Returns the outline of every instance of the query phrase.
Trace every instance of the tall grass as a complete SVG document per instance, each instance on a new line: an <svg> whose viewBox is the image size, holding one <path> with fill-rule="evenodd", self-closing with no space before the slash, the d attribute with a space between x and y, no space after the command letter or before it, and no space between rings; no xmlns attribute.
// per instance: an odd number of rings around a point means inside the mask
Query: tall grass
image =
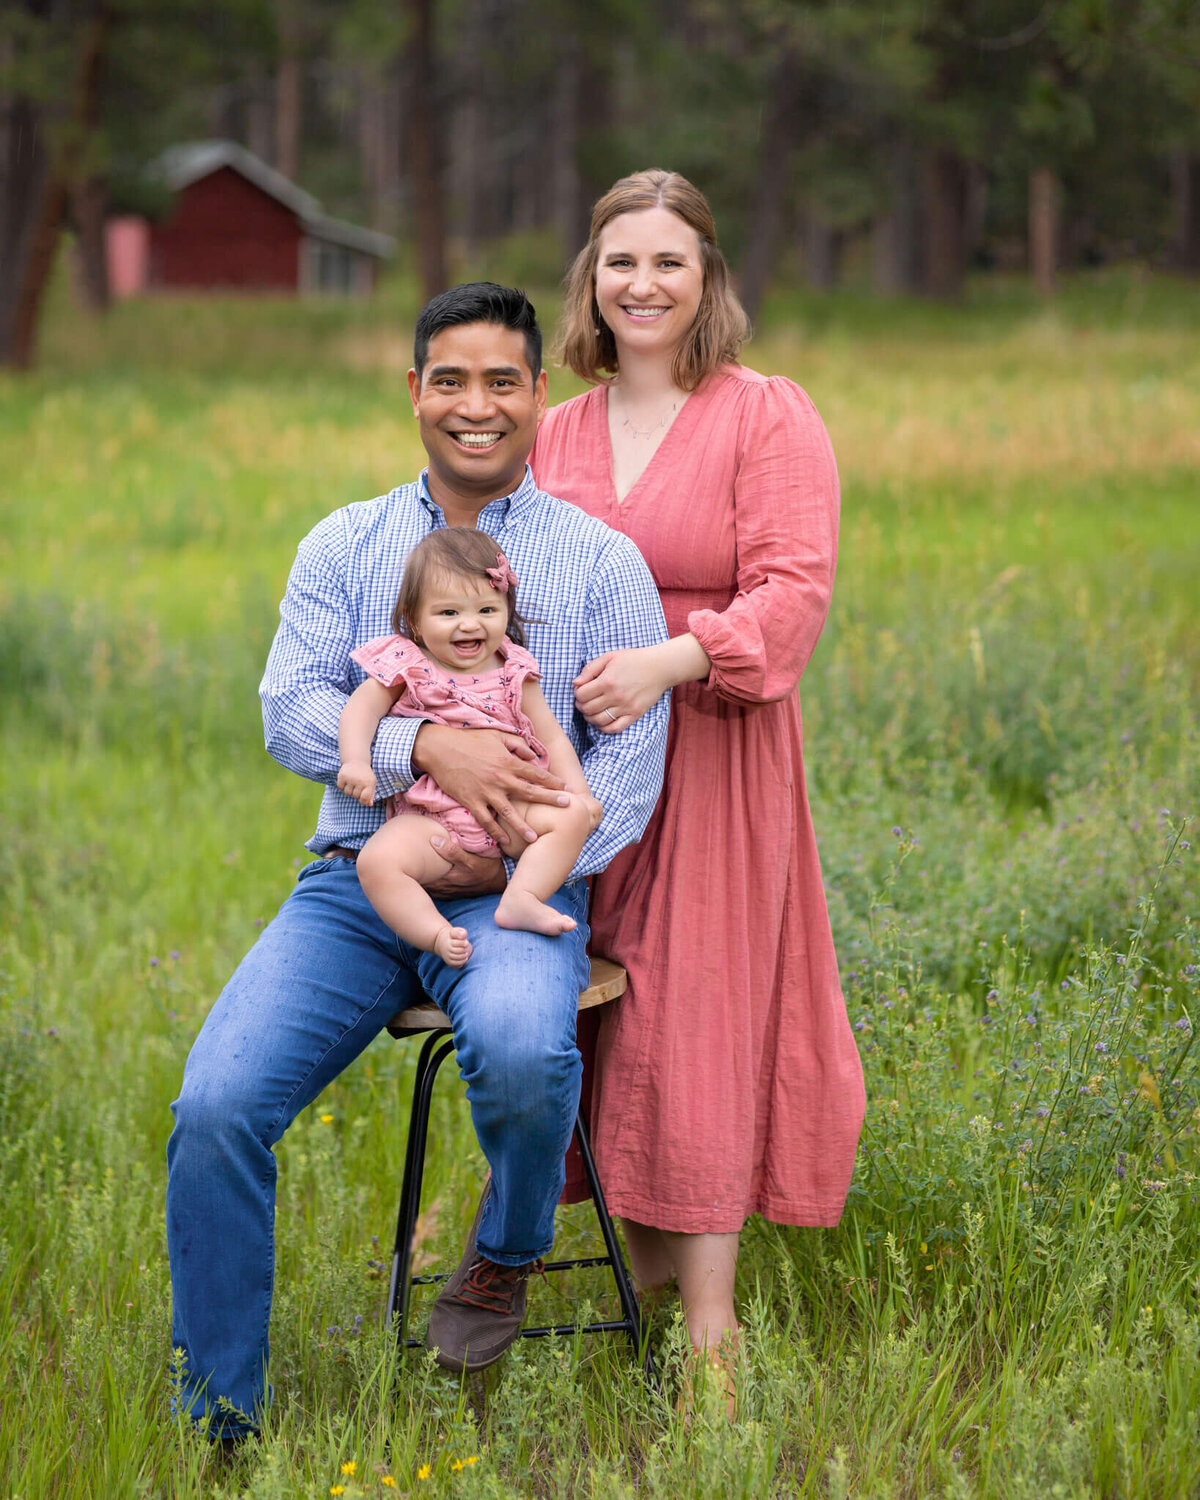
<svg viewBox="0 0 1200 1500"><path fill-rule="evenodd" d="M41 373L1 385L0 784L7 835L0 931L0 1493L6 1496L376 1495L1181 1495L1200 1491L1200 1314L1197 1273L1196 863L1186 819L1195 803L1200 296L1132 276L1073 285L1052 314L1002 287L979 292L961 316L858 299L779 298L748 361L805 383L830 424L845 483L842 552L834 614L803 686L810 786L848 1006L867 1072L869 1115L846 1218L835 1232L748 1225L738 1277L745 1329L741 1421L731 1429L713 1412L685 1424L673 1403L684 1332L668 1307L653 1328L665 1391L647 1391L617 1340L537 1341L462 1388L379 1329L414 1049L382 1037L281 1143L272 1412L264 1437L229 1463L174 1421L162 1200L168 1113L190 1042L222 982L287 892L313 819L315 793L263 753L255 689L295 541L327 510L409 478L421 460L403 382L411 299L402 285L371 306L168 300L118 308L107 326L83 325L61 294L52 309ZM472 1212L481 1166L460 1091L448 1077L438 1092L420 1255L453 1260ZM534 1290L535 1309L556 1322L612 1296L596 1272ZM562 1214L562 1244L588 1242L587 1209Z"/></svg>

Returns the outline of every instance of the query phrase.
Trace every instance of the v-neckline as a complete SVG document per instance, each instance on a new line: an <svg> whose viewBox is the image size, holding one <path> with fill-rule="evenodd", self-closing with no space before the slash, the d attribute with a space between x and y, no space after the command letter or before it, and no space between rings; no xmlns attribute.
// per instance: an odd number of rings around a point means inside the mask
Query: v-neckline
<svg viewBox="0 0 1200 1500"><path fill-rule="evenodd" d="M601 400L597 403L602 434L608 456L608 477L610 494L614 508L618 513L623 510L640 487L671 440L689 408L707 385L711 377L707 375L685 398L661 442L623 498L617 494L613 448L608 421L608 399L609 389L607 385L599 388Z"/></svg>

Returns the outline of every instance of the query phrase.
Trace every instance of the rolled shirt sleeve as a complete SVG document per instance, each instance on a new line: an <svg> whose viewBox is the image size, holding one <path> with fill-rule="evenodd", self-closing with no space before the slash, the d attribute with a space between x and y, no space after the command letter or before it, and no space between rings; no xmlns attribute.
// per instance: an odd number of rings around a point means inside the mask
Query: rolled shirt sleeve
<svg viewBox="0 0 1200 1500"><path fill-rule="evenodd" d="M669 693L665 693L645 715L620 733L607 736L574 715L585 731L586 743L580 758L591 791L606 809L601 823L589 837L572 872L572 878L594 874L606 867L617 851L641 838L661 789L666 749ZM583 641L585 663L606 652L657 644L668 638L659 596L650 571L632 541L614 532L612 541L591 580Z"/></svg>

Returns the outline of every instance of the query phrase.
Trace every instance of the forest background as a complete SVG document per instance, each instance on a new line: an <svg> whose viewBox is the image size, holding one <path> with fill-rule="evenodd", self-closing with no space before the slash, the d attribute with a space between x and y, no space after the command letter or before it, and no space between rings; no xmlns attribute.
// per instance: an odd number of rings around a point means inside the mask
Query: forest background
<svg viewBox="0 0 1200 1500"><path fill-rule="evenodd" d="M112 211L163 212L168 205L145 171L162 149L193 138L235 138L339 214L399 235L429 296L468 266L503 265L515 279L552 283L585 235L590 203L621 173L665 161L706 187L752 316L776 274L826 288L849 274L883 291L960 298L969 267L1026 268L1047 294L1059 268L1137 258L1193 275L1200 271L1200 12L1186 0L835 0L404 0L14 0L0 12L0 357L19 366L33 359L37 316L61 225L73 225L81 250L81 287L92 306L105 303L103 218Z"/></svg>
<svg viewBox="0 0 1200 1500"><path fill-rule="evenodd" d="M1200 1493L1200 1051L1194 1044L1200 956L1192 824L1200 778L1200 286L1196 286L1196 18L1184 4L807 5L291 4L33 0L0 10L0 191L7 370L0 374L0 1224L0 1494L6 1497L585 1496L1173 1497ZM737 1288L745 1332L739 1423L676 1411L684 1329L669 1305L653 1324L662 1390L647 1389L620 1338L521 1343L487 1378L461 1386L380 1328L415 1046L381 1037L280 1142L271 1412L262 1436L229 1463L174 1417L162 1188L170 1110L190 1044L221 985L295 882L317 790L265 756L256 689L296 540L325 513L415 475L422 457L405 390L413 318L430 277L488 274L527 285L549 330L560 277L594 191L650 162L683 168L708 191L758 325L746 362L803 383L828 423L843 480L843 525L834 608L802 685L809 785L847 1005L866 1071L869 1111L845 1219L836 1231L747 1226ZM155 295L104 308L95 229L106 208L163 211L143 169L165 145L213 133L240 139L340 212L398 233L402 247L373 299ZM423 1267L454 1261L483 1172L460 1088L448 1073L438 1086L419 1251ZM602 1273L583 1271L534 1287L533 1313L553 1322L613 1306ZM584 1206L561 1215L563 1253L595 1245ZM553 367L554 401L580 385Z"/></svg>

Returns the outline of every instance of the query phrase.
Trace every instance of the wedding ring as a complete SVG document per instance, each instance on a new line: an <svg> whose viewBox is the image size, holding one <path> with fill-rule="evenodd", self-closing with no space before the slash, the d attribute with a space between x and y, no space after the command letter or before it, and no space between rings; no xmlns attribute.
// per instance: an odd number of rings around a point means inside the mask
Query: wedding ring
<svg viewBox="0 0 1200 1500"><path fill-rule="evenodd" d="M610 708L607 708L603 711L609 716L610 721L615 722L616 716Z"/></svg>

